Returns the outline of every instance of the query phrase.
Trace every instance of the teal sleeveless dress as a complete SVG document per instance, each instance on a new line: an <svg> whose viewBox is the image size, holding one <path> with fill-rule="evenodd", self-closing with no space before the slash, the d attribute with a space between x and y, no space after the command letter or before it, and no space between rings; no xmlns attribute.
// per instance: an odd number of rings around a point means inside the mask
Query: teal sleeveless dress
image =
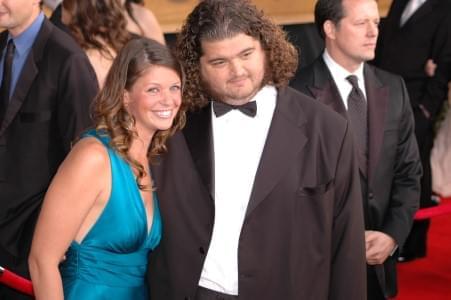
<svg viewBox="0 0 451 300"><path fill-rule="evenodd" d="M161 238L162 224L156 193L153 193L153 220L149 234L145 208L132 170L128 163L109 146L109 137L97 133L93 130L84 133L83 137L91 136L100 140L107 147L110 160L112 179L112 188L110 197L103 211L83 240L79 243L73 240L66 254L66 259L60 264L65 300L98 300L102 299L115 300L148 300L148 293L145 277L149 252L157 246Z"/></svg>

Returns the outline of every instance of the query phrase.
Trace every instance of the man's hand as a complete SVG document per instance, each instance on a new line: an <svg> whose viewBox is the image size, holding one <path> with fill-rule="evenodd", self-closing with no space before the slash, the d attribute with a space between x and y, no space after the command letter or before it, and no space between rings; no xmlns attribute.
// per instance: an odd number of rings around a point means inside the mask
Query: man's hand
<svg viewBox="0 0 451 300"><path fill-rule="evenodd" d="M435 74L435 70L436 72L437 65L432 59L428 59L425 65L425 72L428 77L433 77Z"/></svg>
<svg viewBox="0 0 451 300"><path fill-rule="evenodd" d="M394 239L388 235L382 232L376 231L365 231L366 256L367 264L371 265L382 264L392 252L397 244Z"/></svg>

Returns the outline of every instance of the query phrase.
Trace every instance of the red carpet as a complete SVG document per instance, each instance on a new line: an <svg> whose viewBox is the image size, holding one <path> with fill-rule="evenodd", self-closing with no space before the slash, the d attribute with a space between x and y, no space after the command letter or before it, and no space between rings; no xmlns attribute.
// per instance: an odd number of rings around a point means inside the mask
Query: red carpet
<svg viewBox="0 0 451 300"><path fill-rule="evenodd" d="M432 217L428 237L428 254L426 258L414 260L415 261L398 264L399 293L395 300L440 300L451 299L451 214ZM443 204L447 203L451 203L451 197L442 201Z"/></svg>

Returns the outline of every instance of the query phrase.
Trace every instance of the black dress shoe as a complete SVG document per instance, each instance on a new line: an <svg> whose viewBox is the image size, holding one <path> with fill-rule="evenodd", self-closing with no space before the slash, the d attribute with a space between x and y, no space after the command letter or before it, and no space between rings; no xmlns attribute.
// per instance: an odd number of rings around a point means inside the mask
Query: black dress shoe
<svg viewBox="0 0 451 300"><path fill-rule="evenodd" d="M408 262L413 260L416 258L412 256L400 256L402 255L398 256L397 261L400 263Z"/></svg>

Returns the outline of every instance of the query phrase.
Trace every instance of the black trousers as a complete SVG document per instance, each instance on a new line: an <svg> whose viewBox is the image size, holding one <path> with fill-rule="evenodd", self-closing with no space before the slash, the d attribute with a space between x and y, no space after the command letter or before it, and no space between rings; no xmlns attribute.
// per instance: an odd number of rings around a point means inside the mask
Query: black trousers
<svg viewBox="0 0 451 300"><path fill-rule="evenodd" d="M420 208L425 208L437 205L431 201L432 190L430 158L433 143L433 121L429 120L426 120L420 111L414 108L415 126L415 133L418 144L423 170L423 175L421 179L421 189ZM400 255L408 258L425 257L427 250L427 234L430 222L430 220L422 220L420 221L414 221L414 223L410 233L402 249L400 249Z"/></svg>
<svg viewBox="0 0 451 300"><path fill-rule="evenodd" d="M367 300L384 300L386 299L382 291L375 271L373 267L367 266Z"/></svg>

